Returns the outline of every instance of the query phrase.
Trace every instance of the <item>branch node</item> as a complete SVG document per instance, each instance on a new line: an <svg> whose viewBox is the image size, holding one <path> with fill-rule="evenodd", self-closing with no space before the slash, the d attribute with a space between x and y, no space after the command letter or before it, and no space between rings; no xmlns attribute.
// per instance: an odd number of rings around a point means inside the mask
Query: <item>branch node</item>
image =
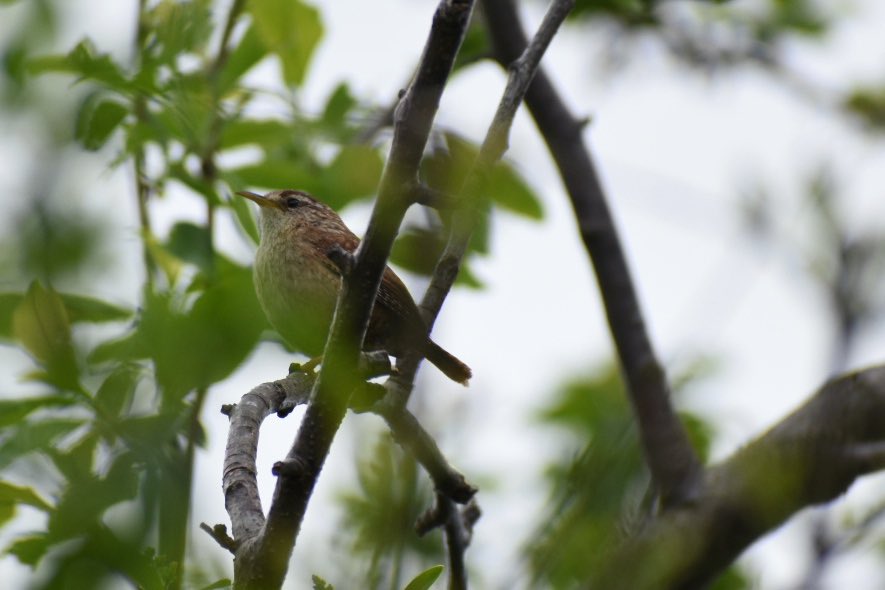
<svg viewBox="0 0 885 590"><path fill-rule="evenodd" d="M418 536L422 537L434 529L445 526L450 514L450 505L446 497L437 492L435 503L419 516L415 524L415 531Z"/></svg>
<svg viewBox="0 0 885 590"><path fill-rule="evenodd" d="M448 211L456 209L460 205L461 201L457 196L435 189L424 183L416 181L410 188L409 192L416 203L441 211Z"/></svg>
<svg viewBox="0 0 885 590"><path fill-rule="evenodd" d="M387 390L382 384L370 382L355 390L350 400L349 407L352 411L358 414L369 412L373 410L378 402L386 396Z"/></svg>
<svg viewBox="0 0 885 590"><path fill-rule="evenodd" d="M378 351L362 352L358 360L358 371L364 379L369 379L386 375L390 375L393 371L388 353L382 350Z"/></svg>
<svg viewBox="0 0 885 590"><path fill-rule="evenodd" d="M472 536L472 531L474 526L481 516L482 512L474 498L469 503L461 509L461 515L466 529Z"/></svg>
<svg viewBox="0 0 885 590"><path fill-rule="evenodd" d="M217 524L213 527L211 527L202 521L199 526L204 531L218 543L223 548L234 554L239 546L239 543L228 534L226 525L222 524Z"/></svg>
<svg viewBox="0 0 885 590"><path fill-rule="evenodd" d="M230 417L232 413L236 407L236 404L223 404L221 407L220 412L224 415Z"/></svg>
<svg viewBox="0 0 885 590"><path fill-rule="evenodd" d="M332 246L326 254L327 258L334 263L344 276L348 276L353 268L354 262L354 258L353 254L345 250L337 244Z"/></svg>
<svg viewBox="0 0 885 590"><path fill-rule="evenodd" d="M306 472L306 466L303 460L297 457L276 461L272 467L272 474L278 477L287 477L300 476Z"/></svg>

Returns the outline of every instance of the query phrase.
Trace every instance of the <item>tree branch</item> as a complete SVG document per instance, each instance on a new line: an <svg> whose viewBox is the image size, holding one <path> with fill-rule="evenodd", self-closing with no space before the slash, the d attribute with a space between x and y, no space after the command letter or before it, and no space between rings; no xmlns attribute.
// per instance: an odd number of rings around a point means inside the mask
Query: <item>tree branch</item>
<svg viewBox="0 0 885 590"><path fill-rule="evenodd" d="M543 71L539 71L525 97L527 105L553 156L570 197L582 238L593 264L615 346L626 381L632 407L638 423L644 453L664 507L677 505L691 500L697 493L702 467L670 402L670 392L664 371L658 362L646 330L639 303L620 241L590 154L582 140L583 123L571 115ZM509 67L525 49L526 41L521 23L511 0L483 0L487 26L493 43L495 58L502 66Z"/></svg>
<svg viewBox="0 0 885 590"><path fill-rule="evenodd" d="M830 501L846 491L858 477L878 470L883 465L864 454L857 456L856 449L877 449L885 443L885 369L884 365L840 377L827 383L805 404L770 430L721 463L709 468L705 474L701 493L692 505L666 512L653 521L638 535L616 551L588 587L632 590L704 587L755 540L785 522L789 517L805 507Z"/></svg>
<svg viewBox="0 0 885 590"><path fill-rule="evenodd" d="M454 211L452 230L445 249L438 262L420 307L429 333L455 280L471 236L479 222L485 180L492 167L506 151L513 119L546 50L559 27L574 4L574 0L553 0L534 38L511 69L504 92L476 159L460 192L461 206ZM473 525L481 513L475 502L471 502L469 511L461 513L453 501L464 502L472 498L476 491L464 482L453 478L432 438L409 426L411 415L404 409L413 388L414 377L421 358L410 354L398 362L398 374L388 379L389 392L382 414L392 430L410 433L410 438L400 439L427 469L436 484L437 494L436 504L417 526L420 532L428 526L444 526L450 567L449 590L467 589L467 576L464 558ZM447 482L458 484L454 489Z"/></svg>
<svg viewBox="0 0 885 590"><path fill-rule="evenodd" d="M281 585L312 491L353 392L358 384L357 362L370 314L394 239L406 210L411 205L407 189L417 176L418 167L441 96L467 27L473 6L472 0L443 0L437 7L430 33L416 76L397 108L392 146L379 189L379 195L364 238L356 253L351 272L344 276L324 356L324 362L293 446L281 464L272 503L262 533L253 539L259 550L239 556L235 582L238 586L277 587ZM247 568L240 559L252 559Z"/></svg>
<svg viewBox="0 0 885 590"><path fill-rule="evenodd" d="M473 528L481 513L476 503L472 501L460 511L457 506L450 498L443 494L437 492L435 504L420 517L415 527L418 535L423 536L435 528L441 527L445 529L447 549L449 560L449 590L465 590L468 586L467 571L464 556L471 540Z"/></svg>
<svg viewBox="0 0 885 590"><path fill-rule="evenodd" d="M444 251L437 263L430 283L420 305L427 328L430 332L456 278L471 237L480 220L482 204L485 200L484 185L490 170L501 158L508 147L510 130L516 113L538 69L541 58L567 15L574 5L574 0L553 0L535 36L513 63L503 94L477 156L459 192L461 205L454 213L452 229ZM392 379L396 387L392 391L395 398L403 407L407 402L420 358L411 357L398 364L399 374Z"/></svg>
<svg viewBox="0 0 885 590"><path fill-rule="evenodd" d="M268 536L265 519L258 493L256 459L259 432L262 421L271 414L286 415L296 407L307 403L316 378L316 374L297 371L283 379L258 386L243 396L239 404L223 406L222 412L229 416L231 422L225 458L223 484L226 508L231 519L233 538L229 537L224 525L200 526L222 546L235 554L237 584L257 586L263 579L262 552L267 550ZM463 503L469 501L476 491L444 458L435 442L411 413L399 407L393 416L385 415L384 404L377 401L384 392L382 386L372 383L365 383L352 398L352 409L357 412L373 411L385 418L396 440L414 455L431 476L439 493ZM373 375L390 364L377 353L366 353L360 356L359 370L362 376ZM274 472L281 477L298 477L304 466L296 459L287 459L274 465Z"/></svg>
<svg viewBox="0 0 885 590"><path fill-rule="evenodd" d="M437 492L458 503L465 503L471 500L478 490L468 483L462 474L453 468L446 460L433 438L421 425L413 414L404 408L382 400L371 408L371 411L379 415L386 421L397 443L410 452L429 474Z"/></svg>

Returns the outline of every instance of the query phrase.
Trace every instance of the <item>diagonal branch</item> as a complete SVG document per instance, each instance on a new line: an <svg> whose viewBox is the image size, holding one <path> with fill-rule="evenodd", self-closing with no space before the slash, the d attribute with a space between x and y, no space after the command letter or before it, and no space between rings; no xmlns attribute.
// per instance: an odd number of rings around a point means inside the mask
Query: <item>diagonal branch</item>
<svg viewBox="0 0 885 590"><path fill-rule="evenodd" d="M538 69L541 58L567 15L574 5L574 0L553 0L535 36L511 65L506 87L478 154L459 193L460 208L455 211L450 235L443 253L438 261L429 286L419 307L430 331L456 278L471 237L479 223L485 197L484 190L489 171L501 158L508 148L510 130L516 113ZM395 390L398 403L404 406L408 399L417 366L421 359L412 357L399 364L399 375L391 379L398 386Z"/></svg>
<svg viewBox="0 0 885 590"><path fill-rule="evenodd" d="M574 0L554 0L532 41L512 67L502 97L479 152L460 192L461 207L455 210L451 234L421 304L421 309L429 332L430 331L455 280L471 236L479 222L482 208L485 181L491 168L505 153L513 120L544 54L557 31L574 4ZM436 516L433 526L444 526L450 567L449 588L455 590L467 589L465 555L474 521L479 518L479 510L474 501L465 512L459 511L454 501L463 502L471 498L475 490L461 497L439 486L439 477L430 472L437 485L437 505L428 513ZM405 407L413 387L414 376L421 359L417 356L408 356L398 362L398 374L389 380L389 399L382 405L383 415L393 430L399 423L408 423ZM433 450L435 446L416 447L413 443L411 449L421 461L419 452L422 448ZM410 442L420 442L422 438L413 438Z"/></svg>
<svg viewBox="0 0 885 590"><path fill-rule="evenodd" d="M543 71L539 71L525 97L526 103L555 161L570 197L582 238L593 264L615 346L627 384L632 407L638 423L644 454L664 506L677 505L691 500L698 492L697 486L702 468L670 401L670 391L665 374L655 355L644 321L625 255L591 156L582 139L583 123L571 115ZM496 60L503 66L509 66L523 51L527 43L512 0L482 0Z"/></svg>
<svg viewBox="0 0 885 590"><path fill-rule="evenodd" d="M805 507L830 501L845 493L857 478L883 468L880 457L866 453L885 444L885 365L839 377L823 385L809 401L774 427L724 461L707 469L701 491L693 504L666 512L650 522L639 534L615 550L587 587L632 590L705 587L749 545Z"/></svg>
<svg viewBox="0 0 885 590"><path fill-rule="evenodd" d="M343 419L352 393L359 383L357 362L371 311L392 244L406 210L412 204L407 190L416 179L419 164L442 93L463 38L473 9L473 0L442 0L436 10L428 39L415 77L396 110L393 142L379 189L379 195L364 238L355 255L351 272L344 276L324 356L324 362L293 446L275 471L279 476L263 531L251 541L260 547L239 558L234 583L240 587L280 587L313 489L339 426Z"/></svg>

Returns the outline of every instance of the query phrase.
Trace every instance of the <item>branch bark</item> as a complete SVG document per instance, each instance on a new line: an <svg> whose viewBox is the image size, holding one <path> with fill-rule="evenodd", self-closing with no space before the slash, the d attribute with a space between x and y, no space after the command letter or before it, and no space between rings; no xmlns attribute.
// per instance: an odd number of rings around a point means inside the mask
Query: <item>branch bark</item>
<svg viewBox="0 0 885 590"><path fill-rule="evenodd" d="M664 508L690 502L699 491L701 464L670 401L670 391L664 371L657 359L645 327L642 313L621 243L591 156L582 139L583 123L571 115L544 72L539 70L525 97L526 103L555 161L570 197L583 241L593 264L611 332L638 425L644 454ZM504 67L509 67L525 49L527 42L512 0L483 0L483 6L496 60Z"/></svg>
<svg viewBox="0 0 885 590"><path fill-rule="evenodd" d="M245 543L258 545L260 550L238 553L235 562L235 586L240 587L276 588L281 585L313 489L354 390L360 382L357 365L362 342L387 258L406 209L411 205L407 189L416 180L418 167L441 95L464 36L473 8L473 0L443 0L437 7L430 33L416 76L396 110L393 144L381 182L378 198L364 238L355 255L352 271L344 276L324 356L324 362L293 445L285 459L277 464L275 471L278 477L272 503L260 533L249 538Z"/></svg>
<svg viewBox="0 0 885 590"><path fill-rule="evenodd" d="M881 454L866 452L885 445L885 369L884 365L837 378L827 383L805 404L774 427L721 463L710 467L704 475L702 491L693 504L666 512L650 523L641 533L613 552L604 569L585 587L636 590L704 587L754 541L780 525L802 508L830 501L845 493L857 477L882 469Z"/></svg>

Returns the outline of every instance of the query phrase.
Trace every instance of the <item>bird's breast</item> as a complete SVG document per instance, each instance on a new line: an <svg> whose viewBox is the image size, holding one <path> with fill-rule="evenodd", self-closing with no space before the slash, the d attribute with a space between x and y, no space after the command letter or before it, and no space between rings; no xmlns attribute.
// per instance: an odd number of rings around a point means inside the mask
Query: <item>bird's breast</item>
<svg viewBox="0 0 885 590"><path fill-rule="evenodd" d="M340 286L340 277L330 269L329 262L312 251L290 247L276 247L272 244L262 244L255 256L254 279L257 297L271 324L293 347L309 354L319 354L326 337Z"/></svg>

